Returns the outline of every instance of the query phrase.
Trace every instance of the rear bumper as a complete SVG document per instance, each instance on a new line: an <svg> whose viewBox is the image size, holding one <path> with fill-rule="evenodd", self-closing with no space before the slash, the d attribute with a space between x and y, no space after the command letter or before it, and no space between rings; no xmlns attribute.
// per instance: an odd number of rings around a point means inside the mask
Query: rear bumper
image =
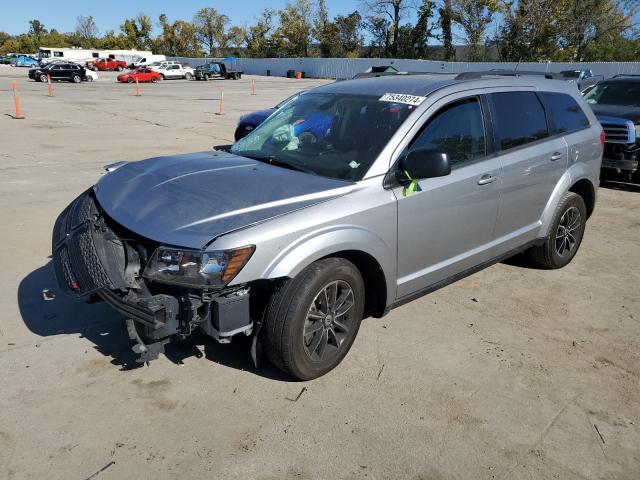
<svg viewBox="0 0 640 480"><path fill-rule="evenodd" d="M638 168L638 160L619 159L603 158L602 163L602 168L612 169L624 171L635 172Z"/></svg>

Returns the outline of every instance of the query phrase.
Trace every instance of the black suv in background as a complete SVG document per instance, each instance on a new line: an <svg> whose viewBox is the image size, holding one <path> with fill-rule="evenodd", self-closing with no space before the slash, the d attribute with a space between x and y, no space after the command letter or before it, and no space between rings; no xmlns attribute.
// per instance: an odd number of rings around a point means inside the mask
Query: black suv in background
<svg viewBox="0 0 640 480"><path fill-rule="evenodd" d="M29 70L28 75L30 79L42 82L47 82L49 75L52 80L64 80L76 83L80 83L86 76L86 71L84 67L74 63L56 62L56 63L47 65Z"/></svg>
<svg viewBox="0 0 640 480"><path fill-rule="evenodd" d="M584 97L586 101L592 108L604 130L606 140L602 164L603 174L617 172L627 181L640 181L640 174L638 170L638 164L640 160L640 75L617 75L612 78L599 83L586 93Z"/></svg>

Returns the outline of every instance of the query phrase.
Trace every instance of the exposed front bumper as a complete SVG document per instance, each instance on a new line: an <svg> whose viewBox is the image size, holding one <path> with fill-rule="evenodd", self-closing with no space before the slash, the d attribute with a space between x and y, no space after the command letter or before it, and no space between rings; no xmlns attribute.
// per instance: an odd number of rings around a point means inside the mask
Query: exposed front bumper
<svg viewBox="0 0 640 480"><path fill-rule="evenodd" d="M207 292L165 285L148 285L141 277L140 273L144 266L140 264L138 250L130 244L136 240L124 239L110 227L119 231L120 227L109 222L94 198L92 191L87 191L74 200L59 216L54 227L52 242L52 255L55 273L60 287L66 292L77 297L97 296L127 318L130 337L138 342L134 350L140 354L139 361L146 362L156 357L163 349L163 345L175 338L185 337L198 328L223 343L228 343L233 335L240 333L250 334L253 326L249 311L249 288L222 290L214 292Z"/></svg>

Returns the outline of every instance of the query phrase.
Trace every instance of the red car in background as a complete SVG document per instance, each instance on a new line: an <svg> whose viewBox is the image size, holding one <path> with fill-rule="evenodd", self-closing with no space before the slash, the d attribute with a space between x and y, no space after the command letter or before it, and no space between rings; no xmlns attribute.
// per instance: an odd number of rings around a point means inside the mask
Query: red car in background
<svg viewBox="0 0 640 480"><path fill-rule="evenodd" d="M98 70L102 71L113 70L122 71L127 67L127 63L125 61L117 60L110 58L100 58L100 59L86 63L88 67L94 70Z"/></svg>
<svg viewBox="0 0 640 480"><path fill-rule="evenodd" d="M119 82L132 83L136 81L141 82L150 82L154 83L158 81L162 78L160 74L148 68L139 68L134 71L119 75L118 75L117 79Z"/></svg>

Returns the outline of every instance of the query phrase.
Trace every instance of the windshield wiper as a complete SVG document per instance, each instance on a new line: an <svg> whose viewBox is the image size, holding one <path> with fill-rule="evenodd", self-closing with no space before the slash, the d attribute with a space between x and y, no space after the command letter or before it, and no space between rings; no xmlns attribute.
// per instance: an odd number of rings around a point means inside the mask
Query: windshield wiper
<svg viewBox="0 0 640 480"><path fill-rule="evenodd" d="M259 151L248 151L250 152L235 153L238 155L253 159L261 162L280 167L311 174L315 174L315 172L304 168L297 165L282 161L275 158L275 156L266 154Z"/></svg>

